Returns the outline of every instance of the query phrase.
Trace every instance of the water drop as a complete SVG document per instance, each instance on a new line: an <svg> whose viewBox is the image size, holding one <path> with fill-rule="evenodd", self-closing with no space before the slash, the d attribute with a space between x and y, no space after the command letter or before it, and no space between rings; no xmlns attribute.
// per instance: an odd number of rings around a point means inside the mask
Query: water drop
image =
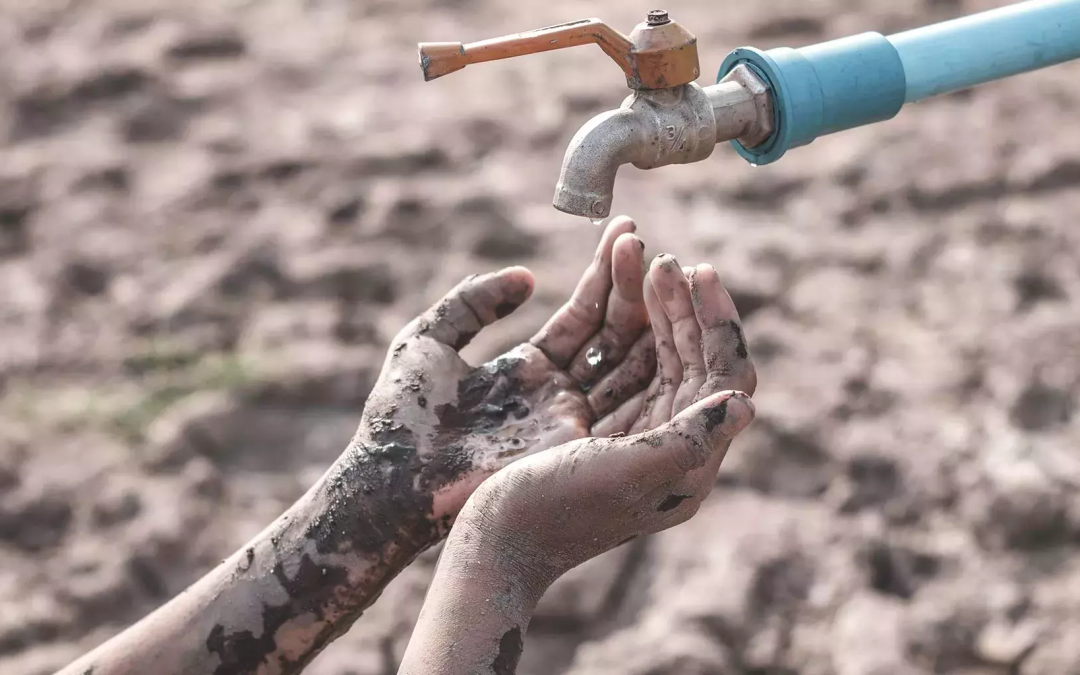
<svg viewBox="0 0 1080 675"><path fill-rule="evenodd" d="M597 226L602 225L604 219L602 218L591 218L589 219L592 224L597 225Z"/></svg>
<svg viewBox="0 0 1080 675"><path fill-rule="evenodd" d="M586 353L586 360L591 367L598 367L601 363L603 359L602 351L592 346Z"/></svg>
<svg viewBox="0 0 1080 675"><path fill-rule="evenodd" d="M759 165L755 163L750 163L751 168L758 168Z"/></svg>

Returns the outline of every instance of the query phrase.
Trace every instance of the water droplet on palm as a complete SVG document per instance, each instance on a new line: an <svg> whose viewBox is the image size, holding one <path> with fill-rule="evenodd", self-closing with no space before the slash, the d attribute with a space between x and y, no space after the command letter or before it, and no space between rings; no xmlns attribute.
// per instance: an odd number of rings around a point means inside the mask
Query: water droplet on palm
<svg viewBox="0 0 1080 675"><path fill-rule="evenodd" d="M595 368L599 366L603 359L602 351L592 346L586 353L586 360L589 365Z"/></svg>

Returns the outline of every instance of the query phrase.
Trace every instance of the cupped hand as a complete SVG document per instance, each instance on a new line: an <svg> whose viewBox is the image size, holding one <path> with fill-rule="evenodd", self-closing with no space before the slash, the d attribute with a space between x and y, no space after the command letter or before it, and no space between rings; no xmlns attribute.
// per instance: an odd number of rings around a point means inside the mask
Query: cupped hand
<svg viewBox="0 0 1080 675"><path fill-rule="evenodd" d="M500 555L513 560L499 560L499 568L524 570L526 584L548 584L567 571L638 536L655 533L682 523L694 515L715 484L715 475L734 437L754 419L754 408L747 393L729 391L707 396L655 430L631 436L581 439L525 459L506 468L485 482L467 503L453 534L455 546L474 540L490 548L495 541Z"/></svg>
<svg viewBox="0 0 1080 675"><path fill-rule="evenodd" d="M666 529L691 517L714 486L716 473L734 436L754 419L754 409L750 398L756 387L756 376L735 307L711 265L681 269L673 256L659 256L650 268L645 291L657 345L658 370L649 388L618 406L597 425L601 431L615 430L616 437L581 439L523 460L504 469L483 484L463 513L467 528L480 526L496 537L505 532L508 550L527 561L541 561L544 576L553 577L634 537ZM612 406L593 405L602 412ZM617 432L625 427L631 435Z"/></svg>
<svg viewBox="0 0 1080 675"><path fill-rule="evenodd" d="M596 428L616 429L621 423L608 419L622 403L645 391L655 370L655 353L644 296L643 244L634 234L633 221L618 217L605 229L594 258L568 302L556 312L536 336L481 367L471 367L458 353L481 329L514 311L531 296L534 283L530 271L517 267L467 279L397 335L378 383L370 396L354 445L383 453L389 448L407 461L418 488L432 493L433 518L452 520L478 484L514 460L592 434ZM600 398L589 394L599 386L606 394Z"/></svg>

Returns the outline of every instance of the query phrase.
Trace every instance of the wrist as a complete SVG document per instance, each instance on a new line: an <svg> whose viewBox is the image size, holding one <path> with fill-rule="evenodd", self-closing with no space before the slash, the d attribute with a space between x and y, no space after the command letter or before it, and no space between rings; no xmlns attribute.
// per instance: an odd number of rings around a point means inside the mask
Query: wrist
<svg viewBox="0 0 1080 675"><path fill-rule="evenodd" d="M491 576L506 576L535 596L536 601L558 577L566 571L560 560L538 542L528 527L508 516L508 510L499 506L501 491L490 489L489 483L484 483L473 495L462 510L447 541L443 557L449 552L477 562L481 569L491 570Z"/></svg>
<svg viewBox="0 0 1080 675"><path fill-rule="evenodd" d="M365 581L393 577L423 552L442 539L449 526L432 517L432 495L414 484L409 462L397 448L356 441L351 445L298 503L268 533L270 539L292 544L321 556L335 556L359 574Z"/></svg>

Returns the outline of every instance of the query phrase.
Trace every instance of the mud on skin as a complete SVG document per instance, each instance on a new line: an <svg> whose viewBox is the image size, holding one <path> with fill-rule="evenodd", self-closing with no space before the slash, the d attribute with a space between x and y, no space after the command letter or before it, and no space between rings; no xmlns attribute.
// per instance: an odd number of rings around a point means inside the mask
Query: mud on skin
<svg viewBox="0 0 1080 675"><path fill-rule="evenodd" d="M281 561L274 565L273 574L289 596L290 601L280 606L264 605L262 613L262 630L257 638L250 630L236 631L226 634L224 625L217 624L206 639L207 650L220 658L220 664L213 670L214 675L239 675L253 672L266 661L268 656L277 651L276 637L282 627L296 616L296 603L320 620L326 619L326 608L337 605L336 597L348 584L348 573L343 567L321 566L305 555L295 576L290 579L285 573ZM294 661L278 656L278 664L283 672L297 672L307 665L321 649L354 622L362 612L362 608L345 611L346 619L326 623L317 641L319 648Z"/></svg>
<svg viewBox="0 0 1080 675"><path fill-rule="evenodd" d="M504 633L500 641L499 650L492 664L493 675L514 675L523 650L523 641L520 627L516 626Z"/></svg>
<svg viewBox="0 0 1080 675"><path fill-rule="evenodd" d="M279 649L275 639L281 627L298 615L297 607L325 622L314 651L295 662L280 661L283 672L296 672L353 623L365 608L350 601L348 569L319 563L303 554L296 576L289 578L282 561L311 542L319 555L358 554L375 561L384 568L403 566L436 542L449 530L449 518L433 518L433 492L457 481L476 468L464 444L465 436L494 431L510 419L523 419L530 411L521 392L521 381L515 374L519 359L503 358L477 369L459 383L456 402L435 407L440 422L434 445L439 452L419 452L416 433L395 419L397 410L392 406L369 413L362 430L319 489L316 498L323 506L319 515L298 532L287 523L275 537L273 574L290 598L283 606L265 605L262 611L262 630L257 637L249 629L227 633L224 625L215 626L206 640L206 649L221 659L213 675L235 675L251 672ZM511 674L521 650L520 630L515 641L507 638L495 665ZM251 548L244 551L248 568L255 554Z"/></svg>
<svg viewBox="0 0 1080 675"><path fill-rule="evenodd" d="M354 442L314 495L317 516L303 524L284 519L268 547L244 551L248 559L272 554L272 575L289 598L282 604L263 603L261 631L229 630L222 624L215 625L205 640L206 650L221 660L213 675L239 675L255 671L280 651L279 636L288 623L308 614L321 624L318 634L312 641L312 648L293 659L280 655L276 656L281 673L298 673L327 645L346 631L378 595L392 576L387 571L403 567L438 539L438 528L431 518L431 495L414 491L411 470L416 454L409 431L392 423L375 434L386 444L379 446ZM376 581L367 590L368 603L361 602L345 565L315 559L338 553L372 562L365 575ZM293 577L285 570L288 561L300 560ZM317 556L307 553L313 546Z"/></svg>
<svg viewBox="0 0 1080 675"><path fill-rule="evenodd" d="M412 433L402 425L392 422L389 415L371 420L369 440L355 440L315 493L316 517L302 524L284 521L271 540L272 545L253 554L249 548L245 556L273 554L272 574L289 598L283 605L263 604L261 631L237 630L230 632L219 623L206 636L206 649L221 660L213 675L237 675L254 672L280 649L277 640L282 629L299 615L311 615L322 624L312 648L294 660L278 655L278 665L283 673L298 673L327 645L346 631L380 592L392 576L388 571L403 567L440 538L439 525L432 519L432 494L414 489L413 476L425 469L418 458ZM369 603L360 603L345 565L316 561L307 551L313 546L319 557L337 554L368 560L373 565L365 574L373 579L386 579L368 591ZM286 562L299 559L299 566L291 578L286 571ZM434 467L432 472L457 471L455 467Z"/></svg>
<svg viewBox="0 0 1080 675"><path fill-rule="evenodd" d="M439 424L436 439L436 447L444 448L459 445L463 436L495 431L504 425L508 418L522 420L530 414L520 378L515 374L521 359L502 357L474 371L459 383L456 404L444 404L436 408Z"/></svg>

